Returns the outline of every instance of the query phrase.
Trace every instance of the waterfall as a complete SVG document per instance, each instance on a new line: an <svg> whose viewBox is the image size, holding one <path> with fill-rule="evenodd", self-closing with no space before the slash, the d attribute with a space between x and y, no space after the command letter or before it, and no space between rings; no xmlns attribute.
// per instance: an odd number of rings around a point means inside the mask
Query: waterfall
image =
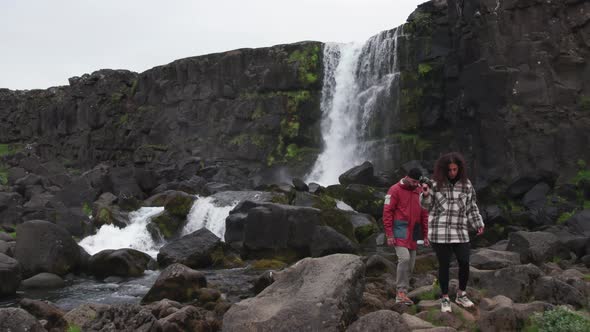
<svg viewBox="0 0 590 332"><path fill-rule="evenodd" d="M324 148L306 179L307 182L316 182L323 185L338 183L338 176L352 167L372 159L377 151L367 142L369 138L378 136L390 130L389 124L379 117L385 112L395 112L398 106L397 99L392 92L395 88L393 84L398 78L397 47L398 29L385 31L372 37L363 44L352 43L348 44L326 44L324 50L324 75L321 105L322 115L322 132Z"/></svg>
<svg viewBox="0 0 590 332"><path fill-rule="evenodd" d="M217 204L215 197L211 196L210 197L198 198L191 208L191 209L187 217L187 223L182 231L182 235L186 235L205 227L224 241L225 227L225 220L229 214L229 212L238 204L238 200L228 205L221 205Z"/></svg>
<svg viewBox="0 0 590 332"><path fill-rule="evenodd" d="M128 226L122 229L112 225L102 225L95 235L86 237L79 242L79 245L85 249L91 256L105 249L109 249L132 248L146 253L155 258L163 243L157 243L153 240L146 227L152 218L163 211L164 207L144 207L132 212L129 215L130 222Z"/></svg>

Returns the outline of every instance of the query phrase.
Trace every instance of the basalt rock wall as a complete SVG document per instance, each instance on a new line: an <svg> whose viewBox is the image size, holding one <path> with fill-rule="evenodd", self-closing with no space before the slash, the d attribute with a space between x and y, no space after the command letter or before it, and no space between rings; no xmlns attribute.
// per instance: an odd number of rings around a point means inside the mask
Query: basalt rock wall
<svg viewBox="0 0 590 332"><path fill-rule="evenodd" d="M453 150L459 150L465 153L471 164L471 175L483 184L499 180L505 182L518 176L545 175L562 182L570 181L582 165L590 161L590 46L590 1L486 0L433 0L422 5L409 17L400 41L400 114L394 129L405 134L405 142L393 142L401 145L399 160L421 159L434 160L442 153Z"/></svg>
<svg viewBox="0 0 590 332"><path fill-rule="evenodd" d="M198 160L201 168L221 164L240 165L244 178L259 173L260 169L290 164L300 172L309 167L320 147L319 121L321 114L319 107L322 73L322 44L314 41L256 49L244 49L177 60L167 65L156 67L140 74L122 70L103 70L70 79L69 85L42 90L22 91L0 90L0 142L10 154L31 150L46 160L56 160L71 168L88 169L101 162L107 162L119 166L154 169L170 167L181 167L183 162Z"/></svg>

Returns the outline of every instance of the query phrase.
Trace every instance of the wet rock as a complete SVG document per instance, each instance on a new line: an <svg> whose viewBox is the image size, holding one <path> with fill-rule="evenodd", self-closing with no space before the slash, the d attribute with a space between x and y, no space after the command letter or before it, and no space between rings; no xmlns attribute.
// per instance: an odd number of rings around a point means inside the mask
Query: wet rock
<svg viewBox="0 0 590 332"><path fill-rule="evenodd" d="M176 263L171 265L164 269L152 287L142 299L142 303L148 303L161 300L166 298L167 299L182 302L190 301L198 298L200 289L207 286L207 282L204 274L181 264Z"/></svg>
<svg viewBox="0 0 590 332"><path fill-rule="evenodd" d="M35 289L33 288L41 289L45 289L60 288L66 285L65 284L64 280L59 276L55 274L43 272L22 281L22 285L24 288Z"/></svg>
<svg viewBox="0 0 590 332"><path fill-rule="evenodd" d="M88 263L89 267L89 273L99 278L103 279L109 276L134 277L137 277L142 275L146 269L155 269L157 265L155 261L148 255L140 251L133 249L120 249L116 250L108 249L97 253L90 258Z"/></svg>

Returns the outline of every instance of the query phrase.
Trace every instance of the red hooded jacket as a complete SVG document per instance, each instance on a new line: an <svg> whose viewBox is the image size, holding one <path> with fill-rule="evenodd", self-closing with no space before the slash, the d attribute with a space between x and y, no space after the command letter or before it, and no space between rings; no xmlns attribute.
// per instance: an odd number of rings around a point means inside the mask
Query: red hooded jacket
<svg viewBox="0 0 590 332"><path fill-rule="evenodd" d="M428 231L428 211L422 208L419 201L419 196L422 190L420 186L414 188L404 183L403 179L397 183L390 187L385 197L383 213L383 221L386 237L394 237L395 246L401 246L413 250L417 249L417 243L413 236L416 225L420 224L423 237L427 239Z"/></svg>

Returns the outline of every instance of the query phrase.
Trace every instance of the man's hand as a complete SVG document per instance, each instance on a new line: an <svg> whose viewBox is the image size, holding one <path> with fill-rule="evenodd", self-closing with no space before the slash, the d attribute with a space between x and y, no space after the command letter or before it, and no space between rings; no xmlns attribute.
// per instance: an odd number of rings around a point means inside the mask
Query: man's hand
<svg viewBox="0 0 590 332"><path fill-rule="evenodd" d="M430 242L428 238L424 238L424 245L425 247L429 247L430 246Z"/></svg>
<svg viewBox="0 0 590 332"><path fill-rule="evenodd" d="M423 197L428 197L429 193L430 186L429 188L428 184L424 183L422 185L422 191Z"/></svg>
<svg viewBox="0 0 590 332"><path fill-rule="evenodd" d="M476 235L478 236L483 234L484 232L484 227L481 227L477 229L477 233Z"/></svg>
<svg viewBox="0 0 590 332"><path fill-rule="evenodd" d="M387 237L387 246L390 246L391 247L395 245L395 239L392 237Z"/></svg>

